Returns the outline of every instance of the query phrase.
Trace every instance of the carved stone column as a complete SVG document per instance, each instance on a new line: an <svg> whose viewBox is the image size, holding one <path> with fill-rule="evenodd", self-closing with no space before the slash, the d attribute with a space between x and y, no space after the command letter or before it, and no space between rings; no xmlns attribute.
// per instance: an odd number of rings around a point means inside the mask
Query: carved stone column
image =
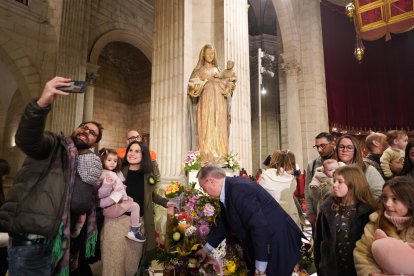
<svg viewBox="0 0 414 276"><path fill-rule="evenodd" d="M84 97L84 112L83 121L88 121L93 120L93 116L94 92L96 78L100 75L97 72L99 68L99 66L94 64L88 63L87 68L86 79L87 85Z"/></svg>
<svg viewBox="0 0 414 276"><path fill-rule="evenodd" d="M60 25L59 43L57 53L56 75L70 78L74 80L84 80L86 72L86 61L89 30L89 21L91 0L63 0L62 5L62 13ZM51 120L51 130L57 132L71 133L75 127L81 123L83 119L84 101L84 94L72 94L65 97L59 97L53 105Z"/></svg>
<svg viewBox="0 0 414 276"><path fill-rule="evenodd" d="M187 137L186 133L187 109L187 105L186 82L189 76L184 75L184 11L185 1L177 0L160 0L155 2L154 15L155 13L154 30L152 76L151 107L151 122L150 126L151 142L151 146L156 152L161 174L161 182L166 183L175 180L184 181L183 166L183 161L186 151Z"/></svg>
<svg viewBox="0 0 414 276"><path fill-rule="evenodd" d="M223 65L229 59L234 61L235 65L234 69L238 78L232 100L232 108L229 143L229 152L239 153L241 166L253 175L255 172L252 171L252 150L251 127L250 83L249 62L249 49L248 22L248 6L247 1L241 0L228 0L223 2L223 14L224 18L221 18L224 30L223 41L224 56L219 56Z"/></svg>
<svg viewBox="0 0 414 276"><path fill-rule="evenodd" d="M228 59L235 60L235 68L238 78L232 101L232 121L230 129L229 150L239 154L241 158L241 165L251 173L251 142L249 64L247 21L248 6L245 0L200 1L164 0L159 0L155 2L154 12L155 16L154 29L151 105L151 145L157 153L163 183L173 180L184 179L183 164L184 157L190 148L187 105L187 89L188 81L192 71L198 60L198 54L202 46L206 44L213 44L217 50L219 61L219 65L222 69Z"/></svg>
<svg viewBox="0 0 414 276"><path fill-rule="evenodd" d="M298 83L298 74L301 69L295 57L287 57L286 54L281 54L283 61L280 65L280 69L285 73L286 77L286 88L287 94L286 99L287 105L286 104L287 115L287 129L288 147L295 155L296 159L296 163L302 166L303 162L302 129L301 125L300 106Z"/></svg>

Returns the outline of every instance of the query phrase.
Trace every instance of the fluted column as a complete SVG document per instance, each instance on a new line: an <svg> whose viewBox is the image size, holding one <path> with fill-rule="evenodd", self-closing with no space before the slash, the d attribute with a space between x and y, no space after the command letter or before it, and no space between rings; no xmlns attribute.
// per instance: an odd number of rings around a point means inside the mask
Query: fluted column
<svg viewBox="0 0 414 276"><path fill-rule="evenodd" d="M223 64L229 59L235 61L235 69L238 79L232 100L232 119L230 129L229 152L239 153L241 164L247 171L253 174L252 169L251 123L250 88L249 65L249 50L248 23L248 6L247 1L241 0L224 0L224 39L223 44L224 51Z"/></svg>
<svg viewBox="0 0 414 276"><path fill-rule="evenodd" d="M187 84L193 68L197 62L199 51L204 44L213 44L217 49L220 68L228 59L235 60L235 68L238 78L232 101L232 122L230 128L229 151L240 154L242 166L251 172L251 143L249 63L247 14L248 10L246 1L242 0L205 1L197 0L187 1L177 0L156 0L155 5L154 46L152 81L151 106L151 145L157 153L163 182L184 179L183 161L190 146L187 110Z"/></svg>
<svg viewBox="0 0 414 276"><path fill-rule="evenodd" d="M186 1L178 0L155 0L154 43L152 74L151 109L151 123L150 127L151 139L151 144L153 148L157 153L157 157L160 168L162 180L165 183L174 180L184 180L183 168L183 159L187 150L186 145L188 140L186 130L187 111L186 107L187 99L186 88L185 84L189 76L184 76L184 6Z"/></svg>
<svg viewBox="0 0 414 276"><path fill-rule="evenodd" d="M295 155L296 159L296 163L302 166L303 162L302 141L302 132L300 110L299 92L298 85L298 74L301 70L296 58L289 56L285 54L281 54L283 61L280 65L281 70L285 73L286 77L286 88L287 94L286 98L287 122L287 127L288 147Z"/></svg>
<svg viewBox="0 0 414 276"><path fill-rule="evenodd" d="M75 80L85 80L86 68L87 43L89 31L90 0L63 0L62 5L62 11L59 40L57 55L56 75L61 76L68 77ZM84 94L72 94L66 97L59 97L53 107L53 116L48 116L52 118L51 125L51 130L57 132L62 131L65 133L71 133L75 127L82 122L84 105Z"/></svg>
<svg viewBox="0 0 414 276"><path fill-rule="evenodd" d="M94 64L88 63L87 68L86 79L87 85L84 97L84 112L83 121L88 121L93 120L94 89L95 87L96 78L99 76L97 72L99 68L99 66Z"/></svg>

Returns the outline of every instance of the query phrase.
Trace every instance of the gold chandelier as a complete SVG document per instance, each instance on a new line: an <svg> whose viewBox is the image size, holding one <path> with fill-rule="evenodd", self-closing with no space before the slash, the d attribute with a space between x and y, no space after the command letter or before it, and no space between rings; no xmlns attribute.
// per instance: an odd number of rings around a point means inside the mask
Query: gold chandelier
<svg viewBox="0 0 414 276"><path fill-rule="evenodd" d="M414 0L351 0L345 7L345 13L349 18L353 20L356 32L356 44L354 52L355 58L360 62L364 56L365 50L362 40L366 40L370 41L378 39L384 36L386 41L391 40L391 33L401 33L411 30L414 26Z"/></svg>

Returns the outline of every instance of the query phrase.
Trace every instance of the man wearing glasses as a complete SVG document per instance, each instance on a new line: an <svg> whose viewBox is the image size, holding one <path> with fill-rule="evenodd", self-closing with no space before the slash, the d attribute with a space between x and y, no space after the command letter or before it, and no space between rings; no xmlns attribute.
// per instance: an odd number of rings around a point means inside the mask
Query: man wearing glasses
<svg viewBox="0 0 414 276"><path fill-rule="evenodd" d="M309 161L306 172L305 193L306 204L307 208L307 217L312 226L313 230L315 225L317 212L317 203L309 194L309 186L315 173L316 168L322 166L324 161L331 158L335 159L335 141L333 136L329 133L325 132L320 132L315 138L315 145L312 147L318 151L319 155L316 159Z"/></svg>
<svg viewBox="0 0 414 276"><path fill-rule="evenodd" d="M89 214L87 222L87 241L85 246L89 248L88 252L92 254L96 235L96 220L94 220L94 198L93 191L89 195L79 190L83 177L100 176L103 167L96 168L85 159L79 158L82 152L87 152L101 140L103 128L99 123L92 121L82 123L70 136L59 135L45 130L46 119L53 103L59 96L66 96L70 94L57 89L69 85L71 80L63 77L56 77L46 83L40 98L32 101L28 104L21 118L15 137L16 144L27 156L8 194L7 200L0 209L0 232L8 232L11 237L9 247L9 275L42 275L69 274L69 268L76 269L76 249L72 248L73 242L70 238L70 232L77 212L85 212Z"/></svg>
<svg viewBox="0 0 414 276"><path fill-rule="evenodd" d="M130 130L127 135L126 145L128 146L131 142L135 141L142 142L142 137L137 130ZM118 156L122 159L125 156L126 152L126 148L118 148L117 151ZM154 151L150 150L150 157L152 161L155 161L156 159L156 154Z"/></svg>

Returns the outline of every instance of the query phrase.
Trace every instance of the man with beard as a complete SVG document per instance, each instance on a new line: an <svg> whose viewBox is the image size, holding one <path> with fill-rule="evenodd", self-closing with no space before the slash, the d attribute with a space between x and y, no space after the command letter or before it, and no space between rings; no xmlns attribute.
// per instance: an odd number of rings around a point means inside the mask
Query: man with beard
<svg viewBox="0 0 414 276"><path fill-rule="evenodd" d="M86 225L87 231L85 244L87 256L93 254L96 240L96 227L93 188L88 187L83 178L87 176L95 176L100 174L99 168L94 161L90 164L80 157L91 149L101 140L103 128L99 123L92 121L83 123L68 137L45 131L46 118L56 97L70 95L57 88L70 85L70 79L60 77L56 77L46 83L40 98L32 101L28 104L23 114L16 133L15 140L18 146L27 156L10 190L7 198L0 210L0 232L8 232L11 237L9 251L9 275L41 275L64 274L69 275L69 271L76 268L79 253L72 249L70 236L72 216L85 212L89 214Z"/></svg>
<svg viewBox="0 0 414 276"><path fill-rule="evenodd" d="M311 182L317 168L323 165L323 162L328 159L335 159L335 140L332 134L325 132L320 132L315 138L315 145L312 147L318 151L319 156L313 160L311 160L308 164L306 172L305 192L305 196L307 211L307 217L312 227L312 233L314 233L314 229L316 220L317 210L317 202L310 196L309 191L310 190L309 186Z"/></svg>

